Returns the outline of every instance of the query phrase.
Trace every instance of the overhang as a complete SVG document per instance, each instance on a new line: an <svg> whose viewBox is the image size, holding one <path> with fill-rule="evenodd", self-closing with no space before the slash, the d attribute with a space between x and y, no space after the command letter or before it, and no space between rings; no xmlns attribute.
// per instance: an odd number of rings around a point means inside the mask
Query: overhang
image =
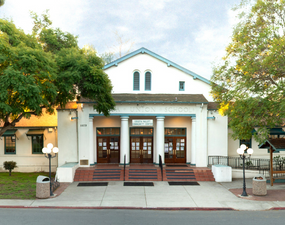
<svg viewBox="0 0 285 225"><path fill-rule="evenodd" d="M27 136L40 135L42 134L43 135L45 130L43 129L29 129L29 130L26 134Z"/></svg>
<svg viewBox="0 0 285 225"><path fill-rule="evenodd" d="M15 136L15 134L17 130L18 129L10 129L6 131L5 132L2 136Z"/></svg>

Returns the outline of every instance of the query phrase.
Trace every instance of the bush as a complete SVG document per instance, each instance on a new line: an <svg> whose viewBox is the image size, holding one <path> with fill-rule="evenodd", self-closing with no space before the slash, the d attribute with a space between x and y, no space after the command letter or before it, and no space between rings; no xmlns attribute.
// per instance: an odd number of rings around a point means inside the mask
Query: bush
<svg viewBox="0 0 285 225"><path fill-rule="evenodd" d="M17 167L16 164L16 162L12 161L5 161L3 164L3 166L5 170L9 170L9 176L11 176L11 172L13 169Z"/></svg>

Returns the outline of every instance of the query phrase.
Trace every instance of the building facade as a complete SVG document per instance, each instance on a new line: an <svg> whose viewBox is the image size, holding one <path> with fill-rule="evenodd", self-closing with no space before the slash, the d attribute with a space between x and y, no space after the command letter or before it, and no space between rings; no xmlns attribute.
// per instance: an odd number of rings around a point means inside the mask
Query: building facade
<svg viewBox="0 0 285 225"><path fill-rule="evenodd" d="M76 111L66 109L58 111L58 123L59 155L58 162L60 166L70 162L79 162L79 166L88 166L101 163L117 163L121 164L142 163L151 163L158 165L160 155L164 164L176 164L185 163L202 167L207 166L208 155L227 155L228 136L227 117L223 117L218 114L210 94L210 81L158 55L145 48L141 48L105 66L104 69L113 85L113 96L117 106L108 118L93 111L93 102L83 98L79 103ZM70 138L65 137L68 132Z"/></svg>
<svg viewBox="0 0 285 225"><path fill-rule="evenodd" d="M51 115L44 113L42 117L39 118L33 115L30 119L23 118L16 124L15 128L7 131L0 138L0 172L4 170L2 166L5 161L14 161L17 163L17 167L12 171L29 172L34 172L49 171L49 162L45 157L42 152L42 148L51 142L55 146L57 146L57 111L55 114ZM57 158L53 158L51 163L52 167L52 171L55 172L57 167Z"/></svg>

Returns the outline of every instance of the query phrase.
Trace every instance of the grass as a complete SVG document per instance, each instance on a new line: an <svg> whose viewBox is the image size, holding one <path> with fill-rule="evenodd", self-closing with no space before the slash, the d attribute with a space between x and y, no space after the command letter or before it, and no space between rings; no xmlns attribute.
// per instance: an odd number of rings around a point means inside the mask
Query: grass
<svg viewBox="0 0 285 225"><path fill-rule="evenodd" d="M49 176L49 174L45 172L35 173L27 173L13 172L12 170L12 174L13 175L9 176L9 172L1 172L0 175L0 199L35 199L36 197L36 180L39 175L48 176ZM54 174L52 174L52 177L54 177Z"/></svg>

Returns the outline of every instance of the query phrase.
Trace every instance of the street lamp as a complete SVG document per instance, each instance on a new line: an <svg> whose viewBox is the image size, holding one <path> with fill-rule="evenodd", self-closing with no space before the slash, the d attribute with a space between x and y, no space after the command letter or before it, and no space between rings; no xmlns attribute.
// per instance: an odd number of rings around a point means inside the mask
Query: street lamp
<svg viewBox="0 0 285 225"><path fill-rule="evenodd" d="M242 192L241 196L248 196L246 192L245 173L245 159L246 157L245 152L247 148L247 152L249 155L248 157L250 158L253 152L253 149L249 148L244 144L243 143L240 147L240 148L237 149L237 153L239 154L241 159L243 159L243 194Z"/></svg>
<svg viewBox="0 0 285 225"><path fill-rule="evenodd" d="M50 196L53 196L52 188L51 175L51 158L52 158L56 157L56 153L58 153L59 149L57 147L53 147L53 144L51 143L50 142L47 146L42 149L42 151L45 155L45 157L49 159L49 171L50 187ZM52 153L53 151L54 155L52 156L51 152Z"/></svg>

